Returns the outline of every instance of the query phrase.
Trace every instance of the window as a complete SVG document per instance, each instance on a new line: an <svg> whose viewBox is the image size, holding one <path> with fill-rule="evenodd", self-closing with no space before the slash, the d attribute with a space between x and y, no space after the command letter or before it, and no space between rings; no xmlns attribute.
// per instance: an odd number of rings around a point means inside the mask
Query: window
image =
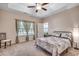
<svg viewBox="0 0 79 59"><path fill-rule="evenodd" d="M34 23L31 23L30 28L28 34L29 35L34 35L34 26L33 28Z"/></svg>
<svg viewBox="0 0 79 59"><path fill-rule="evenodd" d="M23 22L21 21L19 21L18 29L18 33L19 37L21 35L26 35L26 33L25 29L23 25Z"/></svg>
<svg viewBox="0 0 79 59"><path fill-rule="evenodd" d="M17 21L18 25L17 24L18 34L20 36L27 35L27 33L23 24L24 22L25 21ZM27 22L27 21L25 22L31 24L30 25L29 27L30 27L28 31L28 35L34 35L34 23L32 22Z"/></svg>
<svg viewBox="0 0 79 59"><path fill-rule="evenodd" d="M44 25L44 33L48 33L48 23L44 23L43 27Z"/></svg>

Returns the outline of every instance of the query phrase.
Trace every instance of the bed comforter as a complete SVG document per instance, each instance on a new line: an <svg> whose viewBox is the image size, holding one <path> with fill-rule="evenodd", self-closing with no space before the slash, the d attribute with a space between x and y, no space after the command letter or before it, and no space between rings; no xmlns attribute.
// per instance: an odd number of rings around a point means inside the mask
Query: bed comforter
<svg viewBox="0 0 79 59"><path fill-rule="evenodd" d="M54 56L59 55L65 50L70 47L71 47L71 44L69 39L62 38L56 37L45 37L47 38L43 37L41 38L37 38L36 42L36 46L37 45L49 52Z"/></svg>

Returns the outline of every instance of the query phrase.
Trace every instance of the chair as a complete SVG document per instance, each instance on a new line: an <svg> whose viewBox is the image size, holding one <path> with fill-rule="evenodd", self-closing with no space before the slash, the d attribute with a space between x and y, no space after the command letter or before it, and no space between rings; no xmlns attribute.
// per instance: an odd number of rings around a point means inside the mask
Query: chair
<svg viewBox="0 0 79 59"><path fill-rule="evenodd" d="M7 39L9 40L6 40L6 33L0 33L0 49L2 46L2 42L4 44L4 48L6 48L7 44L8 42L11 47L11 40Z"/></svg>

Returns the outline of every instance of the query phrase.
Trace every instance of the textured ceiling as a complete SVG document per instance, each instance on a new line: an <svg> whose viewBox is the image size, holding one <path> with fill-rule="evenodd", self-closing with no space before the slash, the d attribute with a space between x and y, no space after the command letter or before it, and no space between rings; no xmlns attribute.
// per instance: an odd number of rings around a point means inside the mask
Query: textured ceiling
<svg viewBox="0 0 79 59"><path fill-rule="evenodd" d="M38 18L43 18L47 17L51 15L54 15L55 14L63 11L71 8L79 5L79 4L75 3L49 3L49 4L44 6L47 10L48 11L40 10L39 9L38 13L35 12L35 8L27 8L27 6L34 6L36 4L32 3L8 3L10 4L6 3L0 3L0 9L4 9L10 11L13 9L15 12L16 10L30 15Z"/></svg>

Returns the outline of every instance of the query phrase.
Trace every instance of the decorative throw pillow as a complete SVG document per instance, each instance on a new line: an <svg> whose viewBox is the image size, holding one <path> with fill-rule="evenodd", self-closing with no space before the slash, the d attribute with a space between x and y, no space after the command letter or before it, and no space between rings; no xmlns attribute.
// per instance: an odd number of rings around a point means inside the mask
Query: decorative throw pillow
<svg viewBox="0 0 79 59"><path fill-rule="evenodd" d="M62 32L61 37L71 39L71 33L63 33Z"/></svg>

